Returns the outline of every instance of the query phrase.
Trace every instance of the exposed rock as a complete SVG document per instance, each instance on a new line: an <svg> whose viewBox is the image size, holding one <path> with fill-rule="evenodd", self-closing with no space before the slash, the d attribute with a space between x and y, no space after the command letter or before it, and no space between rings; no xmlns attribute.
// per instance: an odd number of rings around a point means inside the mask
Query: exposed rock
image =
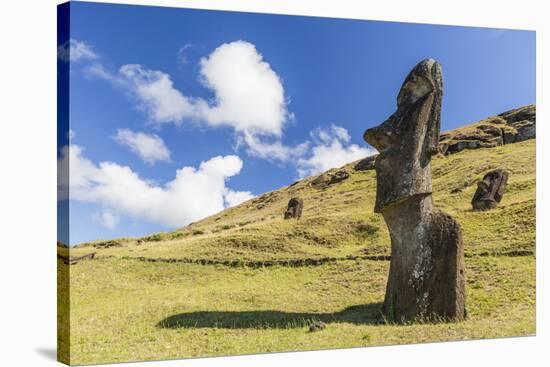
<svg viewBox="0 0 550 367"><path fill-rule="evenodd" d="M481 143L479 141L473 140L463 140L465 141L461 141L445 144L440 146L440 150L444 155L456 153L466 149L476 149L481 147Z"/></svg>
<svg viewBox="0 0 550 367"><path fill-rule="evenodd" d="M278 193L274 192L270 192L265 194L264 194L259 197L252 200L251 199L250 205L255 206L258 210L262 209L268 205L278 200Z"/></svg>
<svg viewBox="0 0 550 367"><path fill-rule="evenodd" d="M123 245L121 243L115 240L109 240L105 241L99 242L93 244L93 247L98 249L101 248L102 248L121 247Z"/></svg>
<svg viewBox="0 0 550 367"><path fill-rule="evenodd" d="M284 214L284 219L298 219L301 217L303 208L303 201L301 198L295 197L289 200L287 208Z"/></svg>
<svg viewBox="0 0 550 367"><path fill-rule="evenodd" d="M506 121L507 125L512 128L505 136L504 144L519 142L530 139L536 138L536 105L528 105L505 112L498 115L501 118Z"/></svg>
<svg viewBox="0 0 550 367"><path fill-rule="evenodd" d="M474 210L486 210L496 208L502 199L505 192L508 178L509 175L507 171L501 169L497 169L486 174L483 178L483 180L478 182L478 187L472 200L472 206Z"/></svg>
<svg viewBox="0 0 550 367"><path fill-rule="evenodd" d="M364 135L365 140L380 152L375 162L377 177L377 197L374 211L382 214L390 232L391 242L391 260L383 311L389 319L400 322L422 319L446 319L463 320L466 314L465 302L464 250L460 226L452 217L434 207L432 196L431 167L430 162L433 155L438 153L441 102L443 93L441 67L435 60L427 59L416 65L406 78L397 98L397 111L378 127L368 129Z"/></svg>
<svg viewBox="0 0 550 367"><path fill-rule="evenodd" d="M536 105L528 105L518 108L504 112L498 115L498 116L502 118L509 124L513 124L522 121L530 121L536 124Z"/></svg>
<svg viewBox="0 0 550 367"><path fill-rule="evenodd" d="M320 175L311 181L310 186L316 189L322 189L328 186L329 180L330 182L330 177L326 174L322 174Z"/></svg>
<svg viewBox="0 0 550 367"><path fill-rule="evenodd" d="M524 121L519 121L509 125L514 127L517 133L511 132L507 132L505 142L506 144L519 142L535 138L536 136L536 125L533 121L522 120Z"/></svg>
<svg viewBox="0 0 550 367"><path fill-rule="evenodd" d="M374 156L369 156L361 160L356 164L355 163L354 170L357 171L363 171L370 170L375 168L375 160L377 155L372 155Z"/></svg>
<svg viewBox="0 0 550 367"><path fill-rule="evenodd" d="M326 328L326 324L324 322L320 321L316 321L316 322L311 323L309 327L309 331L312 332L318 331L322 330Z"/></svg>
<svg viewBox="0 0 550 367"><path fill-rule="evenodd" d="M528 105L488 118L473 125L453 130L440 135L439 152L445 155L456 153L466 149L488 148L522 141L530 139L536 138L536 105Z"/></svg>
<svg viewBox="0 0 550 367"><path fill-rule="evenodd" d="M320 175L311 181L310 185L316 189L323 189L329 186L343 181L349 178L350 174L344 169L334 171L330 171Z"/></svg>
<svg viewBox="0 0 550 367"><path fill-rule="evenodd" d="M341 182L347 179L350 175L347 171L343 170L338 170L330 176L330 179L328 183L330 185Z"/></svg>
<svg viewBox="0 0 550 367"><path fill-rule="evenodd" d="M503 131L499 127L487 124L480 124L460 129L460 132L451 132L443 134L440 136L439 150L443 155L453 154L466 149L473 149L495 147L503 144Z"/></svg>

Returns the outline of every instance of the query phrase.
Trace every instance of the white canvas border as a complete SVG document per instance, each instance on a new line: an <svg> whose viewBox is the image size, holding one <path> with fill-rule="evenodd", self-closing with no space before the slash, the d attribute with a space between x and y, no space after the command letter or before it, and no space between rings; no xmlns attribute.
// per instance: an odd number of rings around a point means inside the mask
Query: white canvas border
<svg viewBox="0 0 550 367"><path fill-rule="evenodd" d="M0 38L2 67L0 117L1 135L0 152L2 173L0 181L0 220L2 231L2 263L1 267L2 293L0 305L1 364L7 366L39 366L55 364L56 324L55 276L56 176L55 146L56 132L56 49L56 0L14 1L1 2ZM548 252L545 248L548 237L549 201L544 189L549 181L544 162L549 158L548 132L546 127L548 103L548 75L543 68L545 61L549 66L549 33L543 1L474 1L446 2L439 0L385 1L245 0L133 0L125 3L319 16L459 25L528 29L537 31L537 182L537 336L505 339L307 352L301 352L156 362L149 364L135 363L131 366L282 366L339 366L392 365L451 366L497 365L501 366L542 365L550 343L548 318L542 310L546 307Z"/></svg>

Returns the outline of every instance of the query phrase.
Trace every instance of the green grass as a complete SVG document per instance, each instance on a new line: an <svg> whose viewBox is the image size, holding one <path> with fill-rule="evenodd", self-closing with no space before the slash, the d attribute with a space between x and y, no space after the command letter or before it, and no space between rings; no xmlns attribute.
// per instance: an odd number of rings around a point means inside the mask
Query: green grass
<svg viewBox="0 0 550 367"><path fill-rule="evenodd" d="M95 243L100 249L97 256L136 257L175 259L208 259L222 262L231 260L262 261L371 255L389 255L389 236L382 216L373 213L376 187L375 171L353 172L351 164L345 167L351 174L349 179L322 190L313 189L309 184L314 178L306 179L291 187L287 187L247 202L172 233L157 234L142 239L144 244L137 246L137 239L119 239L120 247L103 248ZM433 161L433 184L435 201L438 206L457 218L464 231L466 253L470 255L488 252L534 251L535 201L535 140L493 148L466 151L445 157L436 157ZM497 168L504 168L510 171L508 187L503 200L497 209L485 212L472 212L470 202L479 181L487 171ZM304 200L303 218L299 220L283 220L283 214L289 199L294 196L301 196ZM92 245L88 244L70 251L82 253L90 250ZM461 189L456 193L451 193L456 189Z"/></svg>
<svg viewBox="0 0 550 367"><path fill-rule="evenodd" d="M379 306L383 298L388 265L388 261L345 261L313 267L276 267L257 269L236 267L148 263L131 260L107 259L85 262L71 268L71 291L72 328L71 333L72 363L80 364L204 356L379 345L522 335L531 334L535 331L535 278L533 257L504 257L477 257L467 261L468 282L467 291L468 320L460 323L395 325L384 324L379 315ZM319 319L327 324L326 330L309 333L308 324Z"/></svg>
<svg viewBox="0 0 550 367"><path fill-rule="evenodd" d="M379 314L379 306L383 299L389 262L367 260L368 256L389 255L389 235L382 217L373 213L376 185L374 171L354 172L352 163L344 168L351 174L349 179L321 190L310 187L312 177L252 200L170 233L160 233L141 239L125 238L115 240L120 246L105 247L106 241L97 241L70 249L71 257L95 251L97 257L69 267L59 262L61 282L66 280L70 270L70 303L60 302L60 310L70 309L70 363L79 364L332 348L525 335L535 333L535 140L500 147L467 151L433 160L433 185L436 204L456 218L462 227L466 253L468 320L458 323L392 325L384 323ZM494 167L510 170L508 189L498 209L484 212L472 212L470 202L478 180ZM295 195L304 199L303 217L299 220L282 220L287 201ZM310 260L331 259L319 266L279 266L277 262ZM139 261L144 260L230 262L235 266ZM328 324L325 330L309 333L308 324L319 320ZM67 334L60 336L62 359L69 360ZM61 321L68 330L68 319Z"/></svg>

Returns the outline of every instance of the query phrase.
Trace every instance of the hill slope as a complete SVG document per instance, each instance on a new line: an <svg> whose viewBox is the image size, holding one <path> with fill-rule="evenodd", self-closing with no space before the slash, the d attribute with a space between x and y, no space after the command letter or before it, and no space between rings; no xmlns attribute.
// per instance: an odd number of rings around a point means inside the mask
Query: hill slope
<svg viewBox="0 0 550 367"><path fill-rule="evenodd" d="M58 305L64 332L59 333L61 359L74 364L81 364L335 348L527 335L535 333L535 139L486 148L479 146L435 158L432 165L434 195L437 206L453 215L461 225L466 248L467 300L468 320L456 323L396 325L384 323L378 313L385 293L390 240L382 216L374 214L375 170L356 171L353 163L266 194L176 231L152 235L142 239L122 239L96 242L70 249L58 246L61 252L77 256L96 250L96 257L70 266L58 260L58 276L61 284ZM478 181L488 170L503 167L511 172L507 189L499 208L484 212L472 212L470 202ZM302 219L283 220L283 214L289 199L295 195L305 199ZM470 140L479 129L468 126L446 134L455 141ZM347 171L349 178L328 185L334 173ZM309 324L324 321L327 329L309 333Z"/></svg>
<svg viewBox="0 0 550 367"><path fill-rule="evenodd" d="M89 245L99 249L98 256L114 256L143 257L151 259L176 259L200 262L265 263L294 260L319 261L335 258L363 256L367 258L388 255L390 242L386 226L381 216L373 213L376 188L375 170L355 171L355 162L338 169L333 169L319 176L307 178L287 187L268 193L173 232L156 234L142 239L124 239L91 244L71 250L72 255L88 251ZM434 198L437 206L456 217L463 229L467 256L490 253L499 254L518 252L534 253L535 231L535 139L523 142L478 150L467 150L447 156L438 156L432 161ZM470 202L476 188L476 184L487 171L502 167L510 172L508 187L503 200L497 209L484 212L472 212ZM305 201L301 220L284 220L283 215L290 197L299 196ZM338 183L322 186L325 178L338 171L348 172L350 177Z"/></svg>

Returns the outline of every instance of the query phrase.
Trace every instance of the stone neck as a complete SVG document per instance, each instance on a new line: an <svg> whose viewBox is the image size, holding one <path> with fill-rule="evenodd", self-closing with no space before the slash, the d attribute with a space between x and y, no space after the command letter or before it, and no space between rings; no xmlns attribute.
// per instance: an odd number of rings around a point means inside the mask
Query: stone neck
<svg viewBox="0 0 550 367"><path fill-rule="evenodd" d="M423 222L426 218L434 209L433 198L431 194L423 194L415 195L401 202L392 205L382 210L381 212L390 229L390 231L397 230L401 232L413 230L418 226L420 222Z"/></svg>

